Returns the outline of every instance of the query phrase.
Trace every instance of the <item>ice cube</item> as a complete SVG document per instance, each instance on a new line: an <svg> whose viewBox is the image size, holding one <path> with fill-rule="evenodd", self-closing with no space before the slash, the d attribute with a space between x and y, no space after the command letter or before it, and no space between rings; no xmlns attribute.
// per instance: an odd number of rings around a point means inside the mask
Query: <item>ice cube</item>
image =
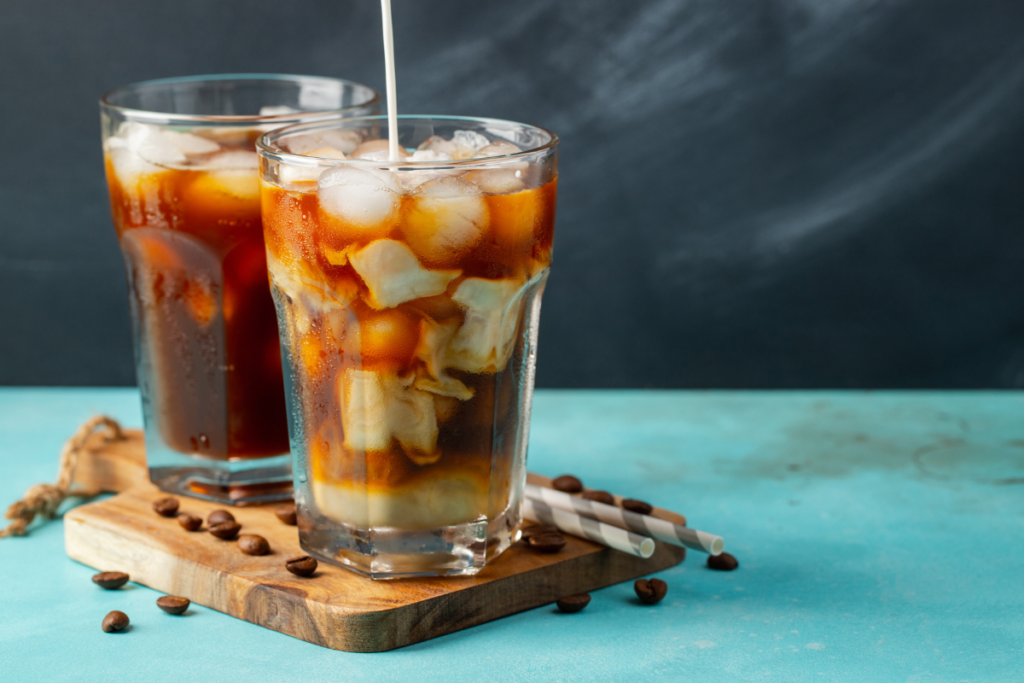
<svg viewBox="0 0 1024 683"><path fill-rule="evenodd" d="M187 190L190 199L203 201L203 198L217 202L216 195L224 195L246 201L258 201L259 195L258 156L253 152L235 150L214 155L202 163L202 168L207 171L197 177Z"/></svg>
<svg viewBox="0 0 1024 683"><path fill-rule="evenodd" d="M389 239L380 239L374 241L359 251L349 256L349 261L366 285L369 291L367 303L376 310L391 308L409 300L437 295L445 291L449 283L461 274L461 270L430 270L423 268L411 249L402 242Z"/></svg>
<svg viewBox="0 0 1024 683"><path fill-rule="evenodd" d="M349 155L351 159L359 159L379 161L390 161L390 155L389 141L385 139L378 139L365 142L361 144ZM399 150L399 160L403 160L409 155L400 145Z"/></svg>
<svg viewBox="0 0 1024 683"><path fill-rule="evenodd" d="M294 154L308 154L314 150L325 147L331 147L347 154L355 150L363 141L361 135L356 130L347 130L329 129L318 132L305 134L291 139L285 138L281 144L290 152Z"/></svg>
<svg viewBox="0 0 1024 683"><path fill-rule="evenodd" d="M417 464L428 464L437 460L441 454L436 448L438 431L432 395L412 387L413 377L403 378L391 373L347 368L341 375L339 394L345 448L357 451L390 449L393 438L397 440Z"/></svg>
<svg viewBox="0 0 1024 683"><path fill-rule="evenodd" d="M161 137L167 142L176 147L179 151L188 156L211 154L220 150L220 145L209 139L195 134L165 130L161 130ZM255 156L255 152L251 153Z"/></svg>
<svg viewBox="0 0 1024 683"><path fill-rule="evenodd" d="M257 170L259 165L258 156L255 152L240 150L233 150L217 154L204 161L201 166L205 169L227 169L240 170L244 169L253 170Z"/></svg>
<svg viewBox="0 0 1024 683"><path fill-rule="evenodd" d="M482 190L489 194L506 194L520 191L524 188L523 173L519 168L496 167L495 168L479 169L468 172L465 176L466 180L474 183Z"/></svg>
<svg viewBox="0 0 1024 683"><path fill-rule="evenodd" d="M303 156L340 160L347 158L344 152L334 147L322 147L303 153Z"/></svg>
<svg viewBox="0 0 1024 683"><path fill-rule="evenodd" d="M452 157L446 152L429 149L418 149L413 154L408 157L408 161L429 162L434 162L451 161Z"/></svg>
<svg viewBox="0 0 1024 683"><path fill-rule="evenodd" d="M453 135L452 141L460 151L460 154L466 154L466 156L459 156L453 155L454 159L465 158L472 158L479 156L478 152L489 145L490 141L484 136L474 131L460 130L456 130Z"/></svg>
<svg viewBox="0 0 1024 683"><path fill-rule="evenodd" d="M421 151L432 151L449 155L451 159L460 160L475 158L479 149L486 147L489 143L486 137L473 131L457 130L450 141L438 136L433 136L424 141L417 149Z"/></svg>
<svg viewBox="0 0 1024 683"><path fill-rule="evenodd" d="M457 145L453 142L436 135L427 139L418 146L417 151L432 152L446 155L451 159L458 149Z"/></svg>
<svg viewBox="0 0 1024 683"><path fill-rule="evenodd" d="M259 111L259 116L263 117L272 116L278 116L296 113L300 110L284 105L272 105L270 106L262 106Z"/></svg>
<svg viewBox="0 0 1024 683"><path fill-rule="evenodd" d="M504 369L513 349L525 288L521 280L510 278L495 280L479 278L466 278L459 285L451 299L465 308L465 320L450 343L447 361L449 367L475 373L500 371Z"/></svg>
<svg viewBox="0 0 1024 683"><path fill-rule="evenodd" d="M522 150L517 146L505 140L497 140L477 150L477 157L490 157L510 155L520 153Z"/></svg>
<svg viewBox="0 0 1024 683"><path fill-rule="evenodd" d="M373 228L387 229L389 223L397 219L402 189L391 173L374 168L360 168L350 165L344 165L328 170L318 177L320 209L358 232L371 233Z"/></svg>
<svg viewBox="0 0 1024 683"><path fill-rule="evenodd" d="M419 339L414 353L416 357L424 361L428 376L418 376L415 381L415 386L424 391L465 401L473 397L474 392L459 380L448 375L446 370L449 345L459 328L459 321L455 319L439 323L429 319L425 319L420 322Z"/></svg>
<svg viewBox="0 0 1024 683"><path fill-rule="evenodd" d="M211 154L221 149L217 142L192 134L163 130L156 126L133 122L124 122L120 126L116 135L107 140L107 149L116 175L123 186L135 183L143 176L161 172L166 168L180 167L188 162L188 156Z"/></svg>
<svg viewBox="0 0 1024 683"><path fill-rule="evenodd" d="M482 239L487 229L489 217L487 205L478 186L460 176L444 176L424 183L417 188L414 200L405 214L402 229L407 241L419 258L428 265L438 267L452 267L474 248Z"/></svg>
<svg viewBox="0 0 1024 683"><path fill-rule="evenodd" d="M300 166L288 163L282 163L278 168L278 176L282 183L302 183L315 182L330 167L322 166ZM334 147L322 147L301 153L305 156L326 159L342 160L346 158L344 152Z"/></svg>

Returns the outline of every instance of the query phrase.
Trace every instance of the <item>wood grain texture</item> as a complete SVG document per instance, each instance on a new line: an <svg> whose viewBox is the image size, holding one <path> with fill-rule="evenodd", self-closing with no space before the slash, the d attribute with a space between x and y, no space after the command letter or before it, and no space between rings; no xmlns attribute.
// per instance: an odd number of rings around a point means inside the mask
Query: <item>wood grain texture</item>
<svg viewBox="0 0 1024 683"><path fill-rule="evenodd" d="M659 543L653 557L644 560L570 536L564 549L555 555L537 554L518 542L476 576L376 581L324 562L311 578L296 577L285 570L284 560L301 554L296 528L282 524L273 513L273 506L232 508L232 512L243 527L242 533L257 533L270 541L271 554L255 557L242 554L234 541L221 541L202 530L188 533L173 519L161 517L152 510L152 502L163 495L146 478L141 435L133 430L125 442L108 442L96 436L81 464L77 479L83 486L122 491L112 498L78 507L65 514L65 548L71 558L98 569L127 571L134 581L303 640L334 649L361 652L385 651L432 638L556 601L564 595L588 591L642 576L676 565L684 559L686 550ZM220 504L181 497L181 511L205 517ZM657 516L681 523L684 519L667 511L656 510ZM530 483L547 484L548 479L530 474Z"/></svg>

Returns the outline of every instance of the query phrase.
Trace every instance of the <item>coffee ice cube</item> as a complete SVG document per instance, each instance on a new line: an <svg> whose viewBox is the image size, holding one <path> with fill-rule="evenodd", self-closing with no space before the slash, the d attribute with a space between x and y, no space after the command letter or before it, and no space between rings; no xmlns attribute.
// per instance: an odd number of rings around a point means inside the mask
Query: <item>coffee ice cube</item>
<svg viewBox="0 0 1024 683"><path fill-rule="evenodd" d="M407 452L411 452L418 464L428 464L441 457L436 448L438 431L432 395L412 387L413 377L400 377L393 373L347 368L340 377L339 398L345 447L355 451L388 450L393 440L397 440Z"/></svg>
<svg viewBox="0 0 1024 683"><path fill-rule="evenodd" d="M461 274L461 270L430 270L423 268L413 252L407 245L399 241L388 239L378 239L349 256L349 261L366 285L369 291L366 303L376 310L391 308L407 301L423 297L433 296L444 292L450 282Z"/></svg>
<svg viewBox="0 0 1024 683"><path fill-rule="evenodd" d="M510 278L495 280L479 278L467 278L460 283L451 298L465 309L465 320L449 344L448 367L475 373L492 372L503 370L513 350L525 289L521 280Z"/></svg>
<svg viewBox="0 0 1024 683"><path fill-rule="evenodd" d="M428 265L439 267L452 267L482 241L488 225L488 208L478 186L460 176L445 176L425 182L417 188L411 205L405 213L402 229L406 240L420 259Z"/></svg>
<svg viewBox="0 0 1024 683"><path fill-rule="evenodd" d="M343 165L328 170L319 176L318 185L320 210L344 224L343 229L354 233L351 237L369 236L386 231L397 218L402 189L392 173L375 168L358 168L352 165Z"/></svg>

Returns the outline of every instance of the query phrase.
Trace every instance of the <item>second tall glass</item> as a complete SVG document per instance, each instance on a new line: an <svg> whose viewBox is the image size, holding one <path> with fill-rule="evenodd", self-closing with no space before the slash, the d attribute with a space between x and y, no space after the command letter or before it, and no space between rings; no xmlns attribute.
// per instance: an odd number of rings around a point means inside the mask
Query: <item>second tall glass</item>
<svg viewBox="0 0 1024 683"><path fill-rule="evenodd" d="M475 573L518 538L541 296L551 259L557 178L557 137L539 128L490 119L399 117L399 161L390 161L385 118L363 117L328 123L294 126L260 138L263 215L269 270L285 353L300 542L308 553L377 578Z"/></svg>
<svg viewBox="0 0 1024 683"><path fill-rule="evenodd" d="M103 142L113 219L125 259L134 332L137 373L144 408L147 460L152 481L164 490L229 503L263 502L291 497L291 475L285 398L275 317L268 281L261 219L255 138L268 130L289 124L377 112L379 97L370 87L335 79L276 75L230 75L171 79L134 84L108 92L101 100Z"/></svg>

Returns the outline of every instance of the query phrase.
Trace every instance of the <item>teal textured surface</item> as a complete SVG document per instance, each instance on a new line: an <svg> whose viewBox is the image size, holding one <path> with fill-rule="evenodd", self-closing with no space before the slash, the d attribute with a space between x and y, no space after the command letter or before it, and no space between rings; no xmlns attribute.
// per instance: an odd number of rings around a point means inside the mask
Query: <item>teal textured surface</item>
<svg viewBox="0 0 1024 683"><path fill-rule="evenodd" d="M585 612L567 616L547 606L393 652L368 655L329 651L195 605L182 617L167 616L154 606L159 594L137 584L106 592L91 584L92 570L65 557L61 521L34 526L28 538L0 539L0 681L194 680L325 681L563 681L680 680L825 681L1020 681L1024 665L1024 395L1018 393L958 393L537 391L529 469L548 476L571 472L592 486L643 499L688 515L691 526L722 535L742 566L732 574L710 571L695 552L679 567L658 574L670 584L667 599L654 607L641 606L628 584L597 591ZM62 441L88 416L102 411L133 427L141 423L137 392L125 389L0 389L0 502L13 501L35 482L52 481ZM114 636L100 631L101 619L112 608L128 613L132 630Z"/></svg>

